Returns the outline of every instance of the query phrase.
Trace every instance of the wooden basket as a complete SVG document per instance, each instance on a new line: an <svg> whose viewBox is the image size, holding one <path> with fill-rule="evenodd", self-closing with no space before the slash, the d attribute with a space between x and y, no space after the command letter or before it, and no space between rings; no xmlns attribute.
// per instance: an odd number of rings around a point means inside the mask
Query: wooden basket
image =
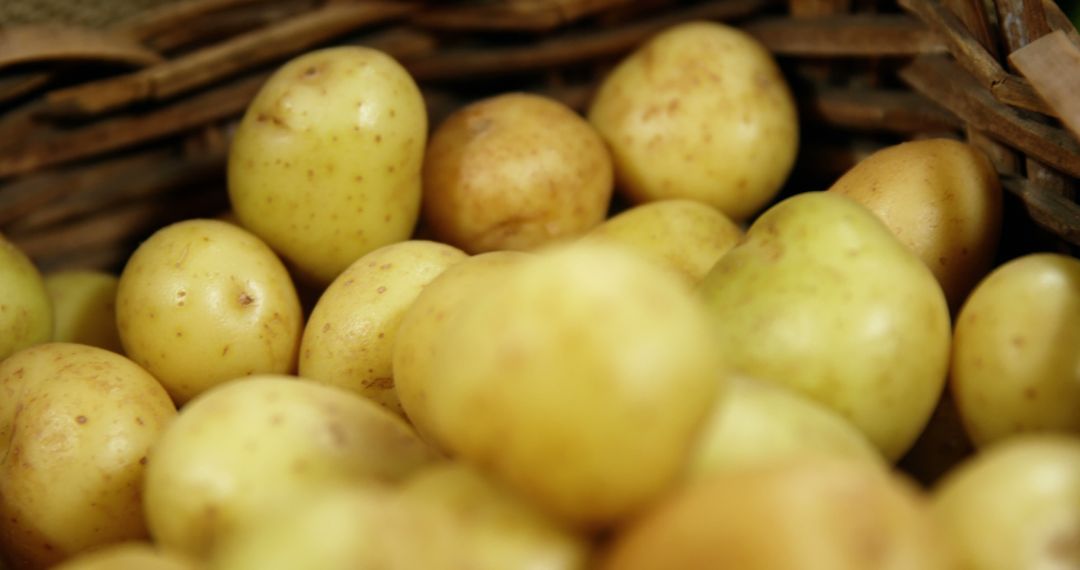
<svg viewBox="0 0 1080 570"><path fill-rule="evenodd" d="M868 152L902 140L930 136L964 137L985 151L996 165L1008 193L1002 259L1038 249L1075 253L1080 240L1080 211L1073 188L1080 173L1080 98L1080 35L1052 0L899 0L901 5L863 0L724 0L502 0L416 3L349 0L143 0L118 13L63 22L47 12L17 9L23 0L8 0L0 16L0 144L0 231L25 250L44 271L80 267L118 270L139 241L164 224L187 217L219 215L228 208L223 172L230 130L269 73L289 57L324 45L363 44L386 51L404 64L424 89L433 126L455 107L482 96L518 89L546 93L582 110L599 78L619 59L657 31L678 22L699 19L726 21L748 30L776 54L799 98L803 137L800 159L785 192L822 189Z"/></svg>

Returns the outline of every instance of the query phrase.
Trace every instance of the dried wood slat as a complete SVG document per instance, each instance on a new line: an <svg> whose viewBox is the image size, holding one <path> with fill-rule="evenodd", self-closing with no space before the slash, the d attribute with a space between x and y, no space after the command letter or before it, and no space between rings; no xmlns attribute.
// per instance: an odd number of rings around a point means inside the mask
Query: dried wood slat
<svg viewBox="0 0 1080 570"><path fill-rule="evenodd" d="M839 15L800 19L784 18L770 18L753 21L744 26L745 31L756 37L774 54L790 56L838 57L859 56L910 56L919 54L945 52L945 46L933 32L915 19L902 15L873 15L857 14L853 15Z"/></svg>
<svg viewBox="0 0 1080 570"><path fill-rule="evenodd" d="M940 36L947 44L950 52L963 67L978 80L984 89L988 90L1001 102L1025 109L1051 115L1052 110L1047 106L1026 81L1006 71L1001 65L968 30L961 20L935 0L899 0L899 4L924 22Z"/></svg>
<svg viewBox="0 0 1080 570"><path fill-rule="evenodd" d="M615 28L555 35L525 46L470 48L463 48L441 51L429 57L403 63L418 81L441 80L531 71L621 55L626 53L663 28L686 21L698 19L730 19L748 16L771 4L775 0L712 0L683 9L671 11L663 16Z"/></svg>
<svg viewBox="0 0 1080 570"><path fill-rule="evenodd" d="M1042 0L993 0L998 14L999 27L1005 44L1007 54L1017 50L1051 31L1042 8Z"/></svg>
<svg viewBox="0 0 1080 570"><path fill-rule="evenodd" d="M1011 53L1008 59L1028 80L1043 99L1055 110L1055 114L1074 135L1080 139L1080 61L1080 49L1070 42L1064 32L1057 31L1046 35Z"/></svg>
<svg viewBox="0 0 1080 570"><path fill-rule="evenodd" d="M991 25L984 2L980 0L943 0L945 7L951 11L959 19L974 38L993 58L997 59L999 52L996 36L991 30Z"/></svg>
<svg viewBox="0 0 1080 570"><path fill-rule="evenodd" d="M6 27L0 26L0 68L31 63L54 61L89 61L140 67L156 63L162 60L160 55L129 39L82 27L56 24L41 24Z"/></svg>
<svg viewBox="0 0 1080 570"><path fill-rule="evenodd" d="M1080 245L1080 205L1057 192L1047 190L1024 178L1008 177L1002 177L1001 181L1003 187L1022 199L1032 220L1074 245Z"/></svg>
<svg viewBox="0 0 1080 570"><path fill-rule="evenodd" d="M811 18L829 15L849 13L851 10L851 0L788 0L788 13L795 18Z"/></svg>
<svg viewBox="0 0 1080 570"><path fill-rule="evenodd" d="M960 119L924 97L911 91L855 88L821 88L800 98L800 116L808 120L841 128L868 131L881 131L910 134L925 132L955 131L963 127Z"/></svg>
<svg viewBox="0 0 1080 570"><path fill-rule="evenodd" d="M970 125L966 125L965 132L968 143L983 151L994 166L996 171L1001 174L1019 176L1021 162L1015 150L1001 143L979 130L974 128Z"/></svg>
<svg viewBox="0 0 1080 570"><path fill-rule="evenodd" d="M50 112L61 115L90 116L118 109L136 102L153 99L162 100L187 92L253 67L294 53L367 25L403 16L415 8L411 4L381 3L335 4L276 25L240 35L224 42L149 68L136 73L52 92L47 97Z"/></svg>
<svg viewBox="0 0 1080 570"><path fill-rule="evenodd" d="M8 102L24 96L32 92L45 86L52 79L53 75L48 72L27 72L18 74L8 74L0 78L0 104Z"/></svg>
<svg viewBox="0 0 1080 570"><path fill-rule="evenodd" d="M206 15L187 24L163 30L144 40L145 45L163 53L172 53L208 45L211 43L224 41L232 37L261 28L315 9L314 0L277 0L272 4L243 6L223 12Z"/></svg>
<svg viewBox="0 0 1080 570"><path fill-rule="evenodd" d="M1080 33L1070 19L1053 0L1043 0L1042 5L1049 28L1053 31L1062 31L1073 44L1080 48Z"/></svg>
<svg viewBox="0 0 1080 570"><path fill-rule="evenodd" d="M88 157L177 134L199 126L242 113L267 78L268 74L260 74L235 81L221 88L203 93L147 112L120 116L72 129L52 128L14 152L0 156L0 178L32 171L43 167Z"/></svg>
<svg viewBox="0 0 1080 570"><path fill-rule="evenodd" d="M157 173L165 171L158 167L168 161L169 151L156 149L132 155L106 160L75 168L48 170L21 178L0 188L0 228L9 233L12 223L51 203L88 190L106 186L129 177L132 173L145 172Z"/></svg>
<svg viewBox="0 0 1080 570"><path fill-rule="evenodd" d="M419 12L409 20L414 24L427 29L462 31L499 31L542 32L551 30L603 11L632 3L632 0L550 0L543 2L508 2L438 7Z"/></svg>
<svg viewBox="0 0 1080 570"><path fill-rule="evenodd" d="M110 28L115 34L128 36L140 42L149 42L156 35L189 25L204 16L236 7L265 3L269 0L187 0L165 3L157 7L141 12L130 18Z"/></svg>
<svg viewBox="0 0 1080 570"><path fill-rule="evenodd" d="M901 78L911 87L936 102L976 128L1044 163L1072 176L1080 176L1080 146L1066 131L1030 119L998 101L980 86L978 82L956 62L943 56L920 56L900 71Z"/></svg>

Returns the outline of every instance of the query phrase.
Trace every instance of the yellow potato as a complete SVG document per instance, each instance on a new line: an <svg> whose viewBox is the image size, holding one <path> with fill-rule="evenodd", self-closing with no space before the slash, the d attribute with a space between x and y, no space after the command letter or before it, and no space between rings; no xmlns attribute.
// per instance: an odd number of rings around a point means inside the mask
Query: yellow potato
<svg viewBox="0 0 1080 570"><path fill-rule="evenodd" d="M465 529L455 525L445 511L430 505L405 498L393 489L370 485L355 485L331 488L296 506L285 516L268 518L224 541L207 565L209 570L294 570L307 568L324 570L455 570L470 569Z"/></svg>
<svg viewBox="0 0 1080 570"><path fill-rule="evenodd" d="M425 387L430 406L429 428L453 455L487 469L493 476L555 516L583 528L609 525L652 501L673 482L685 462L696 433L725 380L705 312L698 299L676 276L616 247L577 243L550 249L510 268L495 282L474 289L438 339L431 368L437 374Z"/></svg>
<svg viewBox="0 0 1080 570"><path fill-rule="evenodd" d="M116 323L116 295L118 280L116 276L103 271L85 270L72 270L47 274L43 279L53 305L54 323L53 341L70 342L95 346L122 354L122 348Z"/></svg>
<svg viewBox="0 0 1080 570"><path fill-rule="evenodd" d="M344 388L371 399L401 416L405 416L394 387L393 349L399 325L404 314L427 284L447 268L468 256L454 247L431 241L411 240L382 247L360 258L335 279L320 297L309 318L302 337L299 364L299 374L310 379Z"/></svg>
<svg viewBox="0 0 1080 570"><path fill-rule="evenodd" d="M928 421L945 385L950 349L950 319L944 295L929 269L893 236L871 212L849 198L829 192L800 193L772 207L756 220L743 242L724 255L705 278L702 288L720 338L716 349L731 367L742 374L792 387L826 405L855 424L893 462L912 445Z"/></svg>
<svg viewBox="0 0 1080 570"><path fill-rule="evenodd" d="M816 457L726 472L681 489L620 531L599 570L737 569L742 570L956 570L948 543L942 537L925 497L907 482L883 470L863 462Z"/></svg>
<svg viewBox="0 0 1080 570"><path fill-rule="evenodd" d="M742 230L721 212L703 202L681 199L666 199L635 206L607 220L584 236L584 240L625 246L661 266L669 268L684 277L689 285L697 286L719 258L736 244L743 236Z"/></svg>
<svg viewBox="0 0 1080 570"><path fill-rule="evenodd" d="M53 331L53 309L41 275L30 259L19 249L0 235L0 286L0 360L23 348L49 340Z"/></svg>
<svg viewBox="0 0 1080 570"><path fill-rule="evenodd" d="M602 82L587 115L610 147L614 161L617 188L637 203L667 198L689 198L712 204L736 221L744 221L767 204L779 191L794 163L798 146L798 123L794 99L773 57L757 40L737 28L713 22L689 22L662 31L624 60Z"/></svg>
<svg viewBox="0 0 1080 570"><path fill-rule="evenodd" d="M24 349L0 363L0 511L0 549L14 568L42 568L82 551L115 542L148 536L142 511L141 486L148 452L177 412L163 387L147 372L123 356L103 349L78 344L50 343Z"/></svg>
<svg viewBox="0 0 1080 570"><path fill-rule="evenodd" d="M408 239L417 221L421 196L421 170L427 134L427 113L418 87L402 66L384 53L358 45L319 49L294 58L274 73L250 104L230 148L228 167L228 192L237 219L281 254L305 279L325 286L360 256L384 245Z"/></svg>
<svg viewBox="0 0 1080 570"><path fill-rule="evenodd" d="M998 267L976 287L963 307L956 321L950 385L966 430L976 445L983 446L1023 431L1065 431L1080 433L1080 260L1058 254L1042 253L1023 256Z"/></svg>
<svg viewBox="0 0 1080 570"><path fill-rule="evenodd" d="M112 545L76 556L53 568L52 570L197 570L201 567L192 561L173 553L161 551L148 542L126 542Z"/></svg>
<svg viewBox="0 0 1080 570"><path fill-rule="evenodd" d="M476 570L500 570L522 568L543 568L547 570L586 569L591 547L586 539L564 528L474 467L460 462L443 462L425 468L405 482L401 490L403 496L442 511L453 526L463 529L468 563L460 566Z"/></svg>
<svg viewBox="0 0 1080 570"><path fill-rule="evenodd" d="M212 386L238 376L260 373L289 373L294 370L303 324L298 296L286 268L265 243L238 226L215 220L187 220L162 228L139 246L127 263L119 279L116 310L118 328L125 352L159 379L177 403L183 403Z"/></svg>
<svg viewBox="0 0 1080 570"><path fill-rule="evenodd" d="M463 302L477 290L487 289L509 268L529 258L530 254L513 251L501 251L480 254L468 258L448 268L424 288L402 318L393 350L393 366L396 394L409 419L422 437L444 449L446 443L437 441L432 426L433 407L438 405L428 397L429 386L438 380L438 370L433 368L434 354L441 336L454 333L449 325L453 320L453 315L463 307Z"/></svg>
<svg viewBox="0 0 1080 570"><path fill-rule="evenodd" d="M238 532L265 519L287 516L293 506L331 487L366 481L392 481L402 479L432 458L431 451L401 419L370 401L345 390L294 377L263 375L223 383L188 403L151 452L145 480L145 508L148 525L156 544L204 560L215 548Z"/></svg>
<svg viewBox="0 0 1080 570"><path fill-rule="evenodd" d="M559 101L533 94L511 93L478 101L451 114L433 133L424 161L424 218L436 238L473 253L497 250L527 250L562 239L579 236L605 219L613 188L612 161L602 140L586 121Z"/></svg>
<svg viewBox="0 0 1080 570"><path fill-rule="evenodd" d="M909 247L931 270L941 285L952 308L958 309L969 292L989 270L996 254L1002 220L1002 193L997 174L991 163L976 147L946 138L907 142L886 148L864 159L842 176L829 190L853 198L875 213L903 244Z"/></svg>
<svg viewBox="0 0 1080 570"><path fill-rule="evenodd" d="M933 491L933 504L936 515L943 524L946 539L955 546L964 570L1071 569L1080 567L1080 438L1071 435L1030 434L1015 437L982 451L947 475Z"/></svg>
<svg viewBox="0 0 1080 570"><path fill-rule="evenodd" d="M717 472L789 460L794 457L806 455L824 455L864 461L871 464L886 465L879 452L854 425L824 406L785 387L742 377L735 377L730 384L727 395L715 405L688 463L690 476L695 479L706 478Z"/></svg>

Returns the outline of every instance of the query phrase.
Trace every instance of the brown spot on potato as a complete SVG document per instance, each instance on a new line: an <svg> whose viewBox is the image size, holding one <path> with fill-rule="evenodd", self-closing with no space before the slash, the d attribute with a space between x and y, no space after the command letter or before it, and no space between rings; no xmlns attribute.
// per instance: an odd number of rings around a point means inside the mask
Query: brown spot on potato
<svg viewBox="0 0 1080 570"><path fill-rule="evenodd" d="M378 294L386 293L384 292L387 290L385 286L381 286L376 289L376 290Z"/></svg>
<svg viewBox="0 0 1080 570"><path fill-rule="evenodd" d="M139 464L144 466L147 464L147 460L148 461L146 456L142 456L139 460Z"/></svg>
<svg viewBox="0 0 1080 570"><path fill-rule="evenodd" d="M221 355L226 356L230 350L231 346L232 345L226 344L223 348Z"/></svg>
<svg viewBox="0 0 1080 570"><path fill-rule="evenodd" d="M88 422L88 418L84 415L80 415L76 417L76 422L80 424L85 424Z"/></svg>
<svg viewBox="0 0 1080 570"><path fill-rule="evenodd" d="M238 296L238 302L242 307L246 307L254 303L254 298L246 292L241 292Z"/></svg>
<svg viewBox="0 0 1080 570"><path fill-rule="evenodd" d="M1018 336L1013 336L1010 341L1013 347L1019 349L1023 348L1026 344L1026 338Z"/></svg>

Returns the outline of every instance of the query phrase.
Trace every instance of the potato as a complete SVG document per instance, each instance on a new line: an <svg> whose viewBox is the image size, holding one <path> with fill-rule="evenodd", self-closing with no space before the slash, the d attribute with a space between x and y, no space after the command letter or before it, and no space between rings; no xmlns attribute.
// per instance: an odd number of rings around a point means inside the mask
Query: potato
<svg viewBox="0 0 1080 570"><path fill-rule="evenodd" d="M23 348L50 340L53 330L53 309L41 275L30 259L18 248L0 235L0 275L4 275L0 282L0 360Z"/></svg>
<svg viewBox="0 0 1080 570"><path fill-rule="evenodd" d="M443 510L403 497L393 489L370 485L355 485L330 488L299 504L285 516L268 518L224 541L207 566L209 570L295 570L303 568L334 570L452 570L469 569L465 529L455 525Z"/></svg>
<svg viewBox="0 0 1080 570"><path fill-rule="evenodd" d="M578 236L600 223L605 218L613 189L612 161L600 137L585 120L560 102L539 95L510 93L477 101L451 114L433 133L424 161L423 216L436 238L473 254L497 250L529 250L552 242Z"/></svg>
<svg viewBox="0 0 1080 570"><path fill-rule="evenodd" d="M399 489L368 485L331 489L298 506L291 516L266 520L223 544L208 566L214 570L268 570L374 568L382 570L502 570L535 568L549 570L584 569L588 543L559 528L467 466L459 464L441 464L422 470Z"/></svg>
<svg viewBox="0 0 1080 570"><path fill-rule="evenodd" d="M260 373L291 373L295 369L303 322L298 296L286 268L265 243L239 227L217 220L187 220L159 229L136 249L121 272L117 293L117 325L125 352L159 379L176 402L183 403L212 386L238 376Z"/></svg>
<svg viewBox="0 0 1080 570"><path fill-rule="evenodd" d="M603 527L643 507L672 483L687 457L696 433L725 380L704 309L692 293L677 277L615 246L572 244L548 250L507 270L496 282L489 282L458 302L461 306L438 339L431 368L437 375L424 386L430 407L429 428L453 455L488 470L493 477L565 522L584 528Z"/></svg>
<svg viewBox="0 0 1080 570"><path fill-rule="evenodd" d="M427 113L419 89L408 73L392 58L376 50L356 45L319 49L294 58L273 74L250 104L230 147L228 163L228 194L237 219L282 255L304 279L324 286L359 257L379 247L409 238L417 221L421 196L421 170L427 134Z"/></svg>
<svg viewBox="0 0 1080 570"><path fill-rule="evenodd" d="M53 570L198 570L199 566L194 562L173 553L163 552L147 542L125 542L105 547L76 556L53 568Z"/></svg>
<svg viewBox="0 0 1080 570"><path fill-rule="evenodd" d="M1080 437L1048 434L1028 434L1011 438L980 452L945 477L933 492L933 505L936 514L943 524L946 538L958 552L964 570L1069 569L1080 567Z"/></svg>
<svg viewBox="0 0 1080 570"><path fill-rule="evenodd" d="M929 419L945 385L950 347L950 319L944 295L929 269L868 210L846 197L826 191L797 194L770 208L749 228L746 239L723 256L703 281L702 289L718 332L717 352L739 373L792 387L837 411L863 431L888 460L895 461L912 445Z"/></svg>
<svg viewBox="0 0 1080 570"><path fill-rule="evenodd" d="M298 374L311 379L348 389L370 399L403 417L404 412L396 394L392 359L397 330L404 314L426 285L446 269L468 256L456 248L431 241L411 240L382 247L360 258L335 279L320 297L309 318L302 337Z"/></svg>
<svg viewBox="0 0 1080 570"><path fill-rule="evenodd" d="M70 342L95 346L119 353L123 351L116 323L116 295L118 284L118 277L107 272L94 270L71 270L46 274L43 280L53 306L54 322L53 341Z"/></svg>
<svg viewBox="0 0 1080 570"><path fill-rule="evenodd" d="M784 461L803 455L823 455L861 460L878 465L885 464L879 452L855 426L828 408L785 387L744 377L733 377L727 395L716 403L688 463L690 476L695 479L706 478L717 472Z"/></svg>
<svg viewBox="0 0 1080 570"><path fill-rule="evenodd" d="M737 28L713 22L689 22L663 30L621 62L602 82L589 108L588 118L609 145L614 161L617 188L636 203L667 198L690 198L713 205L735 221L744 221L767 204L778 192L794 164L798 146L798 121L793 97L772 55L755 39Z"/></svg>
<svg viewBox="0 0 1080 570"><path fill-rule="evenodd" d="M997 174L989 160L975 146L943 138L907 142L880 150L847 171L829 190L853 198L875 213L931 270L941 285L952 308L957 310L971 289L989 270L995 258L1002 224L1002 193Z"/></svg>
<svg viewBox="0 0 1080 570"><path fill-rule="evenodd" d="M1065 431L1080 433L1080 260L1059 254L1037 253L1015 259L999 267L977 286L962 309L956 322L950 384L965 428L977 446L983 446L1023 431Z"/></svg>
<svg viewBox="0 0 1080 570"><path fill-rule="evenodd" d="M433 367L434 355L441 336L456 333L448 326L454 319L453 315L463 308L463 303L478 290L486 290L498 286L494 284L507 269L530 258L530 254L513 251L502 251L479 254L468 258L448 268L424 288L402 318L393 349L393 366L396 394L409 419L422 437L445 450L446 443L436 441L436 433L432 428L433 408L438 405L428 397L430 386L439 379L439 370Z"/></svg>
<svg viewBox="0 0 1080 570"><path fill-rule="evenodd" d="M743 236L742 229L719 211L704 203L686 199L666 199L639 205L610 218L587 234L584 240L625 246L661 266L669 268L684 277L689 285L696 287L720 257L735 245Z"/></svg>
<svg viewBox="0 0 1080 570"><path fill-rule="evenodd" d="M864 462L817 457L724 472L681 489L618 533L604 561L598 566L602 570L633 570L706 568L752 570L953 570L952 555L931 514L925 497L904 480Z"/></svg>
<svg viewBox="0 0 1080 570"><path fill-rule="evenodd" d="M44 568L77 553L106 544L148 536L142 512L141 484L148 451L177 413L165 390L150 374L126 358L111 351L79 344L49 343L23 349L0 363L0 521L0 550L13 568Z"/></svg>
<svg viewBox="0 0 1080 570"><path fill-rule="evenodd" d="M339 388L289 376L261 375L220 384L188 403L161 438L150 455L145 482L146 519L156 544L203 560L215 547L246 527L268 518L287 516L292 506L332 487L360 482L400 480L432 458L431 451L403 421L369 400Z"/></svg>
<svg viewBox="0 0 1080 570"><path fill-rule="evenodd" d="M586 569L590 553L590 542L558 524L472 466L459 462L442 462L423 469L404 483L401 492L403 496L442 511L453 526L464 529L467 562L457 567L479 570L496 570L538 568L549 570Z"/></svg>

